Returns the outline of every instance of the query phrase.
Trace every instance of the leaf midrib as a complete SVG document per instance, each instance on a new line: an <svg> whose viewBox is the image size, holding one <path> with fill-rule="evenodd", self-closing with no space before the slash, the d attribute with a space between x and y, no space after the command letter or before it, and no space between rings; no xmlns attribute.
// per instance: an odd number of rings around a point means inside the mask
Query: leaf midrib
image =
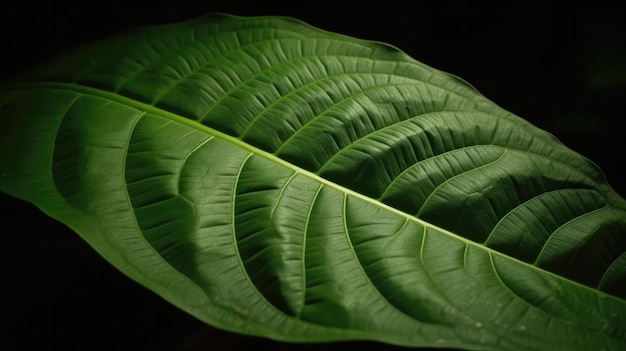
<svg viewBox="0 0 626 351"><path fill-rule="evenodd" d="M435 230L440 233L483 250L491 255L497 255L532 269L568 282L579 287L618 301L623 302L624 300L594 288L582 284L500 252L447 230L397 209L377 200L330 181L314 173L284 160L271 153L258 148L230 135L192 120L146 103L141 102L113 92L74 83L62 82L45 81L41 82L26 83L0 87L0 91L5 90L52 89L68 91L98 97L134 108L140 111L164 117L215 137L246 150L251 153L266 159L318 182L323 185L328 186L347 195L353 196L361 200L375 205L423 226Z"/></svg>

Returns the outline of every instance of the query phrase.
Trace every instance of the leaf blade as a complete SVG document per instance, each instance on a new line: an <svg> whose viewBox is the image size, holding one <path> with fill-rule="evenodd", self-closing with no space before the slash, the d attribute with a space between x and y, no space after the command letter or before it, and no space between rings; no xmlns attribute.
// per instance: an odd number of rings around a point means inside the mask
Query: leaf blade
<svg viewBox="0 0 626 351"><path fill-rule="evenodd" d="M614 261L596 280L601 287L608 278L618 282L623 272L619 262L625 201L610 191L599 170L545 133L491 104L472 89L385 46L332 35L282 19L268 18L245 20L235 17L200 25L194 21L126 37L125 44L110 40L101 49L141 42L136 52L148 52L146 61L109 56L110 62L45 71L40 78L59 81L17 86L2 96L3 118L15 124L16 135L2 145L15 146L21 138L34 141L19 155L39 155L26 161L3 156L0 167L4 174L1 190L30 200L73 228L122 271L199 318L226 329L295 341L319 341L361 338L418 346L546 348L586 345L617 347L624 343L623 318L610 311L623 311L623 301L586 287L500 253L480 240L492 241L495 227L515 214L527 218L532 211L525 204L559 187L594 197L570 217L607 205L616 219L601 234L617 243ZM181 43L194 44L200 27L216 30L205 39L227 49L214 55L220 62L232 49L237 57L258 40L267 68L248 61L228 67L220 84L195 82L193 57ZM326 66L355 80L328 80L328 71L288 67L304 52L333 55L342 47L335 43L347 43L349 58L326 59ZM262 138L284 112L304 101L313 108L297 110L309 117L292 116L267 143ZM571 291L586 301L602 301L592 324L576 319L589 313L564 291ZM517 273L550 283L546 290L536 289L540 284L519 285ZM303 209L289 208L288 194L308 194ZM405 211L402 194L417 195L426 194L412 205L417 211ZM46 122L35 131L18 122L26 115ZM498 316L506 304L527 322L514 326L511 315ZM315 107L307 92L337 93ZM49 102L66 99L67 104L32 108L25 100ZM528 262L537 252L526 250L505 252ZM210 98L208 87L225 86L219 99ZM418 183L420 167L437 179ZM487 208L494 210L489 220L474 219ZM560 337L549 341L543 322ZM90 49L74 55L74 62L91 54ZM289 228L291 216L300 218L297 229ZM314 36L312 41L292 39L305 34ZM557 292L560 300L554 302L544 296ZM558 244L555 255L571 253ZM213 39L234 34L237 41ZM519 232L512 237L529 246ZM484 310L492 302L503 307ZM188 88L197 95L183 98ZM218 31L233 25L238 31ZM381 76L396 84L382 84ZM294 265L280 255L293 257ZM418 83L405 84L410 76ZM196 68L209 61L197 60ZM506 189L515 189L513 198Z"/></svg>

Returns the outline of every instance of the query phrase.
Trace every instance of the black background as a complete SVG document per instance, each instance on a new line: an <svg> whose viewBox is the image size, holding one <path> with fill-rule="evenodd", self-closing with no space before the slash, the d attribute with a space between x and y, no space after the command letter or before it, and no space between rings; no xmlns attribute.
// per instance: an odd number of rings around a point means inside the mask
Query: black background
<svg viewBox="0 0 626 351"><path fill-rule="evenodd" d="M1 12L0 75L4 79L69 48L95 40L132 26L159 24L188 19L209 12L224 12L242 16L265 15L284 15L298 18L323 29L353 36L390 43L422 62L464 78L495 103L552 133L571 148L598 164L611 184L622 196L626 195L625 172L623 166L626 144L621 122L626 115L623 108L626 100L626 16L619 6L586 5L548 6L524 2L501 5L460 4L443 2L393 1L346 3L340 1L280 2L261 1L255 2L96 1L77 3L62 2L36 3L15 1L4 4ZM0 350L98 350L102 349L183 350L232 350L242 347L281 350L340 350L355 346L372 350L398 350L402 348L376 343L355 342L320 345L291 345L264 339L227 333L207 326L173 307L151 292L126 278L102 259L75 234L25 203L0 194L0 241L0 292Z"/></svg>

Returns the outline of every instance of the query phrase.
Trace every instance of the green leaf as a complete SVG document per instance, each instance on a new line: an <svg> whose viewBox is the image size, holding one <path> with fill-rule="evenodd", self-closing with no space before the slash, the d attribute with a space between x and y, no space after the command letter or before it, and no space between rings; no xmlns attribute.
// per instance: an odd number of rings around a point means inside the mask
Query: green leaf
<svg viewBox="0 0 626 351"><path fill-rule="evenodd" d="M184 22L134 30L71 51L4 85L0 91L0 191L29 202L71 228L124 274L206 323L229 331L293 342L372 340L406 346L498 350L618 350L626 348L626 201L611 189L599 168L545 132L494 104L461 79L422 64L392 46L327 32L286 17L242 17L214 14Z"/></svg>

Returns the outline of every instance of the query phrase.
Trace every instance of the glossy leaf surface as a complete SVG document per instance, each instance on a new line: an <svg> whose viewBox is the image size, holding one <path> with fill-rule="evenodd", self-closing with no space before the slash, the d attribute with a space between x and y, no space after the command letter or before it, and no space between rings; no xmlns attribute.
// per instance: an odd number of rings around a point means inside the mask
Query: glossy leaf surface
<svg viewBox="0 0 626 351"><path fill-rule="evenodd" d="M428 346L502 350L618 350L626 347L626 202L612 190L597 167L543 131L497 106L458 78L419 63L392 46L329 33L289 18L212 15L181 23L139 29L72 51L3 86L0 92L0 149L0 190L30 202L73 229L122 272L197 318L223 329L287 341L309 342L368 339L409 346Z"/></svg>

